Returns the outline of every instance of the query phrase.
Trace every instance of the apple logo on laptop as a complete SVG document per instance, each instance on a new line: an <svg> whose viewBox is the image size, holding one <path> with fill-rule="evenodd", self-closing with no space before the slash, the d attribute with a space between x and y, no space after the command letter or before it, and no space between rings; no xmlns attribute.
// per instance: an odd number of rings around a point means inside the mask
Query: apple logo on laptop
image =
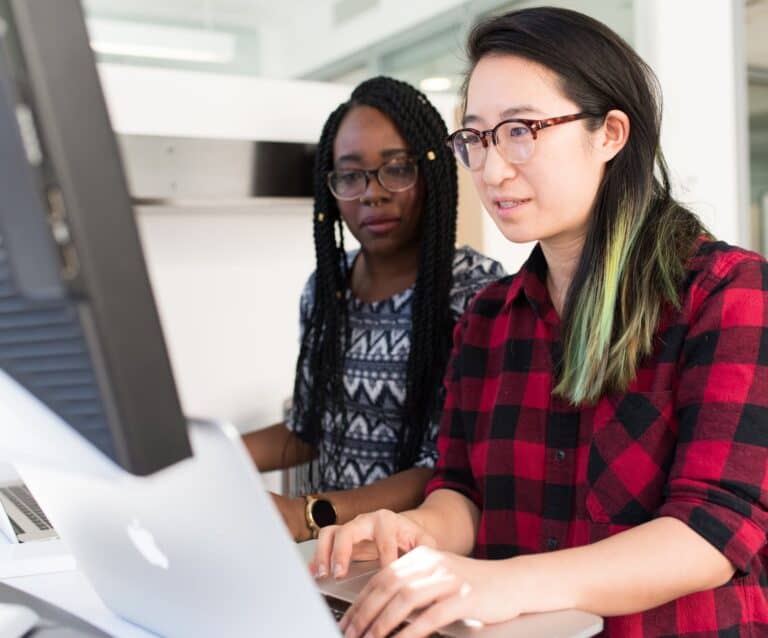
<svg viewBox="0 0 768 638"><path fill-rule="evenodd" d="M137 519L133 519L126 529L129 537L139 552L150 564L167 570L169 567L169 561L167 557L159 548L151 532L144 528Z"/></svg>

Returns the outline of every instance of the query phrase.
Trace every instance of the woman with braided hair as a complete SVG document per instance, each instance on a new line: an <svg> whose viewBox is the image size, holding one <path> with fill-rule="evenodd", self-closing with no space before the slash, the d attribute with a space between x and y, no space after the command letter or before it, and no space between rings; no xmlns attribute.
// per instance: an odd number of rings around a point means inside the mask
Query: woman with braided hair
<svg viewBox="0 0 768 638"><path fill-rule="evenodd" d="M419 504L437 456L435 443L442 400L440 389L455 323L476 291L504 274L501 265L466 247L456 249L457 181L455 160L443 141L448 131L440 115L424 95L406 83L380 76L363 82L327 119L316 151L313 223L317 265L301 297L301 347L297 363L292 414L288 420L243 437L260 471L290 467L317 458L316 471L311 471L312 494L297 498L273 496L296 541L316 536L320 526L349 521L357 514L383 508L399 511ZM361 243L359 251L344 251L343 226Z"/></svg>

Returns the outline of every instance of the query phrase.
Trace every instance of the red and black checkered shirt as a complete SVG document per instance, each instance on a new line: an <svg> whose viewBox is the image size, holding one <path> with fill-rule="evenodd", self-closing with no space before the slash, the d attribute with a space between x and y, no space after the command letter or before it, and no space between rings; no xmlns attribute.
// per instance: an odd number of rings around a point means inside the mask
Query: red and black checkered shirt
<svg viewBox="0 0 768 638"><path fill-rule="evenodd" d="M758 255L720 243L702 240L690 262L679 309L667 308L657 332L656 350L641 366L627 393L606 396L593 406L576 407L552 394L554 367L561 357L560 323L545 286L547 264L538 245L519 274L499 280L479 293L455 329L453 354L446 379L446 400L438 444L440 458L426 493L443 488L460 491L482 510L474 555L479 558L496 559L586 545L661 516L677 517L721 551L738 568L733 578L722 587L684 597L643 613L605 619L605 635L614 637L683 636L695 637L768 636L768 354L768 264Z"/></svg>

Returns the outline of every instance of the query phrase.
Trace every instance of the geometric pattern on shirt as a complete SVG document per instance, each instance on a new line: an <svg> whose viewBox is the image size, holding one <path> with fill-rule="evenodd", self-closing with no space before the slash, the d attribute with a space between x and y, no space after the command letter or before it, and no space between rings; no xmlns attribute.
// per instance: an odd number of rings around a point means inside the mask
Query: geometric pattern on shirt
<svg viewBox="0 0 768 638"><path fill-rule="evenodd" d="M411 339L412 306L414 289L410 287L387 299L368 303L362 302L347 291L350 340L344 363L344 398L348 426L338 472L327 462L332 442L332 414L326 413L323 418L324 437L318 444L318 474L322 483L316 489L349 489L369 484L392 474L395 468L394 454L406 392L407 363ZM501 265L468 247L456 249L453 265L453 284L450 295L450 304L454 322L460 316L476 292L504 274ZM439 418L437 414L425 432L415 467L433 467L437 456L436 439ZM314 273L309 279L302 294L300 308L302 335L314 301ZM299 429L299 415L292 413L287 422L289 428L306 437ZM302 372L302 391L307 392L310 371L306 365ZM351 251L347 256L348 264L352 264L358 251Z"/></svg>

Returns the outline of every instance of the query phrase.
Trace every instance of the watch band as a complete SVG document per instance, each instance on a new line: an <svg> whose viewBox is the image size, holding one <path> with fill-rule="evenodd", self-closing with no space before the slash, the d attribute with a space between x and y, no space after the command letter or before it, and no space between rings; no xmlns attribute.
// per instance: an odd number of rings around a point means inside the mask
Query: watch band
<svg viewBox="0 0 768 638"><path fill-rule="evenodd" d="M319 532L319 528L312 515L312 507L316 498L311 495L304 495L305 503L305 507L304 512L306 524L310 532L312 539L317 539Z"/></svg>

